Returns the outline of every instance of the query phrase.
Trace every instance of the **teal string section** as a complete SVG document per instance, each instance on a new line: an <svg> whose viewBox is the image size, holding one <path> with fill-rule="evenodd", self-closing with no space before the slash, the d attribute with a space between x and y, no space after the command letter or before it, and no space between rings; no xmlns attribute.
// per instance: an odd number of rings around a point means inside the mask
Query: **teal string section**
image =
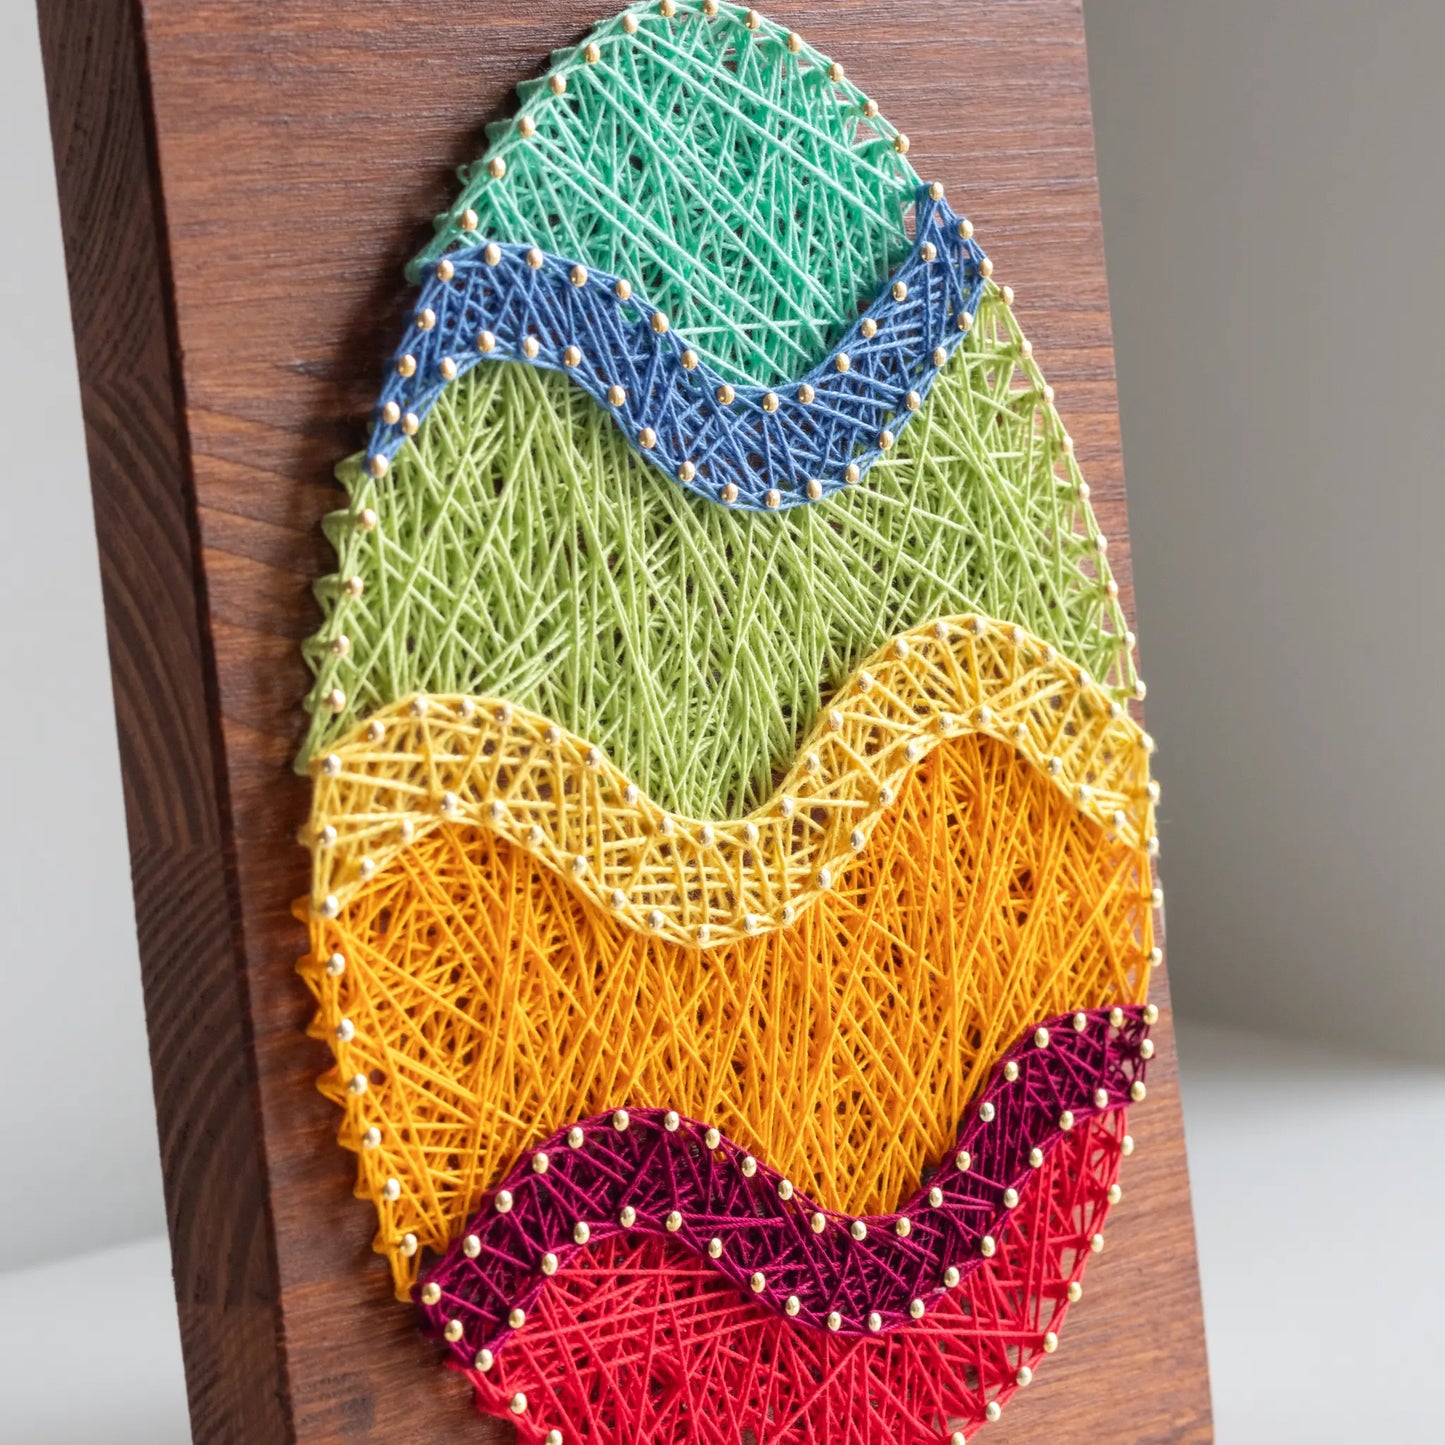
<svg viewBox="0 0 1445 1445"><path fill-rule="evenodd" d="M669 17L657 4L639 5L600 24L581 46L554 54L546 75L519 86L517 113L488 128L489 147L463 174L463 190L410 270L413 279L447 249L494 240L534 245L631 281L714 367L733 378L765 385L805 372L828 350L910 250L908 223L918 178L904 154L908 143L829 59L765 18L751 29L744 8L723 3L711 18L695 0L684 0Z"/></svg>

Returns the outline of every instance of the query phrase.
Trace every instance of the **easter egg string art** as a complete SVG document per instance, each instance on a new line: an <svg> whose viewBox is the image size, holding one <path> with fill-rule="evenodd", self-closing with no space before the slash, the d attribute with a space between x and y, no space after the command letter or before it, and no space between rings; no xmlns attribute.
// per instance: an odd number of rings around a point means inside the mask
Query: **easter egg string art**
<svg viewBox="0 0 1445 1445"><path fill-rule="evenodd" d="M945 1441L972 1436L1046 1365L1120 1191L1127 1111L1147 1098L1156 885L1152 742L1130 710L1143 694L1103 535L1050 388L974 227L911 163L911 145L836 63L751 10L710 0L663 0L623 10L525 84L412 269L417 291L360 453L337 470L348 501L328 522L338 570L316 584L325 620L305 651L316 676L301 767L311 779L308 983L335 1063L323 1076L395 1284L488 1412L538 1441Z"/></svg>

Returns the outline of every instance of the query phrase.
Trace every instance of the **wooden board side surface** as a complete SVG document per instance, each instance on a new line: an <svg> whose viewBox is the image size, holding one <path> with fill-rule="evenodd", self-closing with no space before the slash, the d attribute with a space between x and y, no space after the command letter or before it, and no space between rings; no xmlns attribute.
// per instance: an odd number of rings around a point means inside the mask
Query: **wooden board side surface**
<svg viewBox="0 0 1445 1445"><path fill-rule="evenodd" d="M479 1421L370 1250L375 1218L352 1193L353 1159L336 1145L337 1113L313 1089L328 1054L304 1034L311 1007L293 966L307 942L289 907L307 888L307 857L294 840L307 811L307 785L292 772L308 681L298 646L319 620L310 584L333 567L318 521L340 502L331 469L364 442L366 418L409 298L400 270L455 191L454 167L481 151L483 124L511 109L513 87L609 11L599 0L493 3L150 0L141 8L42 0L76 315L132 823L152 1037L164 1131L203 1122L225 1145L241 1198L190 1187L180 1144L165 1155L183 1309L210 1261L237 1316L257 1320L242 1359L191 1343L187 1369L226 1373L196 1438L250 1444L508 1439L510 1428ZM779 2L767 12L839 59L914 141L910 158L972 217L1053 384L1085 470L1129 616L1133 601L1081 11L1075 0L936 4L840 0L825 6ZM1123 1173L1125 1195L1060 1349L985 1440L1192 1442L1212 1439L1192 1228L1165 979L1160 976L1159 1050L1148 1101L1130 1120L1140 1148ZM144 293L147 350L127 363L159 399L145 412L156 455L106 457L110 430L129 438L137 419L105 393L105 337L132 325L136 293L111 269L78 266L97 198L120 207L137 185L133 277ZM71 46L124 46L141 146L119 179L102 164L116 146ZM121 643L156 542L128 537L127 506L166 513L169 613L139 612L140 644ZM186 1052L183 1002L200 979L227 1019L207 1025L221 1052L207 1072ZM204 837L194 849L152 860L142 819L158 797ZM168 733L149 700L159 678L180 678L190 691L172 701L190 731ZM144 73L123 24L92 16L142 15ZM148 758L173 746L185 749L185 767ZM224 1309L194 1327L222 1335Z"/></svg>
<svg viewBox="0 0 1445 1445"><path fill-rule="evenodd" d="M282 1441L288 1427L277 1268L245 978L241 966L239 894L229 864L230 823L186 429L177 391L174 332L138 10L129 4L42 5L41 29L101 570L141 963L177 1304L193 1427L196 1439Z"/></svg>

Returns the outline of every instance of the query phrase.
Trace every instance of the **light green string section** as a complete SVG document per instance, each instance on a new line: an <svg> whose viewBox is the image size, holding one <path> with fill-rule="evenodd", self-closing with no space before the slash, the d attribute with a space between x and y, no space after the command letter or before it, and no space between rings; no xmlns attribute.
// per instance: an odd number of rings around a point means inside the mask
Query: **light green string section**
<svg viewBox="0 0 1445 1445"><path fill-rule="evenodd" d="M554 54L548 75L520 86L518 115L489 127L489 147L479 161L463 170L464 189L450 212L438 218L438 235L413 264L413 275L448 248L495 239L529 243L630 280L720 371L764 385L804 373L833 344L910 249L905 223L919 179L898 148L908 144L829 60L766 19L751 29L744 8L721 4L712 18L690 0L668 16L658 4L640 5L600 24L582 46Z"/></svg>
<svg viewBox="0 0 1445 1445"><path fill-rule="evenodd" d="M701 819L735 816L765 799L831 690L885 640L938 616L975 611L1019 623L1125 695L1135 682L1124 627L1081 479L1038 370L996 288L919 415L858 485L825 501L779 513L741 513L691 496L632 454L608 415L563 376L508 362L477 367L448 389L382 483L353 463L340 469L353 506L328 520L341 572L317 585L327 619L306 653L317 673L307 757L376 708L419 691L496 695L524 704L604 747L616 765L662 805Z"/></svg>

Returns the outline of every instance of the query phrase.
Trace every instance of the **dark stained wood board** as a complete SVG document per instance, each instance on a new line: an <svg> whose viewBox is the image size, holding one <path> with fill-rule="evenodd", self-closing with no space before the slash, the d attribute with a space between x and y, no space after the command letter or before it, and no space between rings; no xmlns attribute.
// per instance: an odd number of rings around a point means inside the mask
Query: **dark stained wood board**
<svg viewBox="0 0 1445 1445"><path fill-rule="evenodd" d="M484 122L511 109L513 87L609 11L611 0L409 0L145 0L39 0L103 575L169 1216L195 1439L206 1442L430 1442L506 1440L510 1429L479 1420L372 1255L373 1210L352 1196L353 1158L334 1143L339 1116L313 1089L328 1054L303 1033L311 1008L293 965L307 944L289 904L307 891L307 854L293 841L307 811L307 785L291 771L309 680L298 647L320 618L309 584L333 566L318 521L340 501L331 468L361 445L380 374L408 304L400 269L455 192L454 166L480 152ZM913 141L911 159L972 217L1053 384L1087 476L1128 615L1134 612L1081 8L1076 0L831 0L829 4L775 3L766 12L841 61ZM1213 1438L1167 984L1161 971L1155 996L1163 1008L1149 1100L1130 1119L1140 1149L1124 1168L1125 1196L1057 1352L984 1439L1146 1445Z"/></svg>

